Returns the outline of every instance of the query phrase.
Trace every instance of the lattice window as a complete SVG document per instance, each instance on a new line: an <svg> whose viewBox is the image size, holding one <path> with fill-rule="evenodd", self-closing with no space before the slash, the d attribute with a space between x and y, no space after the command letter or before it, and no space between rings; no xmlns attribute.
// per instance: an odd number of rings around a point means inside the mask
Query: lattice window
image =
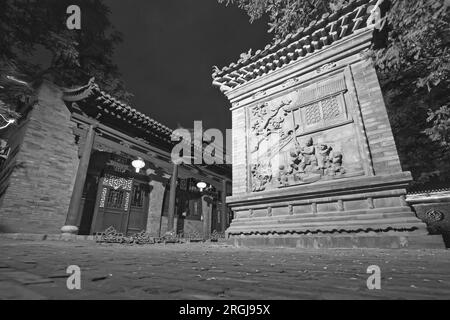
<svg viewBox="0 0 450 320"><path fill-rule="evenodd" d="M306 127L313 127L324 126L331 122L341 119L342 120L346 119L344 102L342 95L334 95L336 96L329 97L315 103L302 107L301 110L303 120Z"/></svg>
<svg viewBox="0 0 450 320"><path fill-rule="evenodd" d="M132 192L131 201L131 206L136 207L143 207L144 193L145 192L143 186L141 185L135 185L133 188Z"/></svg>
<svg viewBox="0 0 450 320"><path fill-rule="evenodd" d="M322 117L321 117L319 104L317 103L305 107L305 114L306 122L309 126L310 125L320 122Z"/></svg>
<svg viewBox="0 0 450 320"><path fill-rule="evenodd" d="M333 119L339 116L340 112L340 108L338 102L337 97L333 97L325 99L320 103L322 103L322 107L323 115L324 120L328 120Z"/></svg>
<svg viewBox="0 0 450 320"><path fill-rule="evenodd" d="M124 197L125 191L121 190L116 190L110 189L107 195L105 203L105 207L110 208L115 208L119 209L124 207Z"/></svg>

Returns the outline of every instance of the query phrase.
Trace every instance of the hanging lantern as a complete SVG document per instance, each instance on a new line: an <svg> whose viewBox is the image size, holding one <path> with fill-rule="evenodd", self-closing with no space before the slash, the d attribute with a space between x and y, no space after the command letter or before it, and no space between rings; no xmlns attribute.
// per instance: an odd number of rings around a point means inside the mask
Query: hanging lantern
<svg viewBox="0 0 450 320"><path fill-rule="evenodd" d="M135 169L137 174L138 172L139 174L140 169L143 169L141 168L145 167L145 163L143 159L140 157L136 158L138 159L132 161L132 165Z"/></svg>
<svg viewBox="0 0 450 320"><path fill-rule="evenodd" d="M201 181L196 184L197 187L200 191L201 193L207 186L207 184L205 182Z"/></svg>

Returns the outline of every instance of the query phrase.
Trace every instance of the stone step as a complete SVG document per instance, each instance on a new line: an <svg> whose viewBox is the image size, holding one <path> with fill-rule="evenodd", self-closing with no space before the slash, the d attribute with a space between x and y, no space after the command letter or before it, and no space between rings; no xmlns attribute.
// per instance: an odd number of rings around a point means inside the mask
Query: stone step
<svg viewBox="0 0 450 320"><path fill-rule="evenodd" d="M246 219L245 221L239 220L232 222L232 226L248 226L263 225L284 224L289 225L298 223L303 224L314 223L321 224L329 222L341 222L345 224L351 221L372 220L370 221L376 220L393 219L402 218L413 221L419 221L412 212L403 212L381 213L376 213L352 215L347 215L345 211L339 216L335 215L331 216L325 215L310 215L301 217L297 217L294 219L287 219L276 217L272 217L272 219L258 220Z"/></svg>
<svg viewBox="0 0 450 320"><path fill-rule="evenodd" d="M260 246L269 247L291 247L305 249L340 248L380 248L399 249L403 248L416 249L422 249L426 248L433 249L445 249L441 236L421 235L411 235L408 233L404 234L397 232L398 233L374 235L367 234L343 235L308 235L286 236L260 236L230 237L229 243L236 246L241 246L256 247Z"/></svg>
<svg viewBox="0 0 450 320"><path fill-rule="evenodd" d="M260 216L261 217L255 216L251 217L239 218L234 219L233 221L253 221L251 222L260 221L273 221L274 218L282 218L288 220L295 220L299 218L303 218L323 216L331 217L334 216L340 217L344 216L361 215L377 213L394 213L402 212L406 213L410 215L415 215L409 207L405 206L406 207L392 207L380 208L357 210L331 211L327 212L309 213L303 213L297 214L295 213L291 215L288 214L284 215Z"/></svg>
<svg viewBox="0 0 450 320"><path fill-rule="evenodd" d="M334 221L329 223L319 222L300 223L290 224L255 225L247 225L237 226L231 225L227 232L230 234L268 232L280 233L299 232L335 231L348 231L365 230L369 229L376 230L401 229L417 229L426 230L426 225L416 218L405 218L400 218L372 220L340 221Z"/></svg>

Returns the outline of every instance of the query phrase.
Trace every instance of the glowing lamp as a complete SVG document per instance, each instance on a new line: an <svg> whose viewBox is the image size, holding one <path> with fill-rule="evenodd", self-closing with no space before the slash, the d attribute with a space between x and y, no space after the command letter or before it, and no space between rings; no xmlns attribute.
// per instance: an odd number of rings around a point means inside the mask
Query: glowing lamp
<svg viewBox="0 0 450 320"><path fill-rule="evenodd" d="M143 169L141 168L145 167L145 163L143 159L140 157L136 158L138 159L132 161L132 165L135 169L137 174L138 172L139 174L140 169Z"/></svg>
<svg viewBox="0 0 450 320"><path fill-rule="evenodd" d="M200 191L201 193L207 186L208 185L204 182L201 181L196 184L197 187Z"/></svg>

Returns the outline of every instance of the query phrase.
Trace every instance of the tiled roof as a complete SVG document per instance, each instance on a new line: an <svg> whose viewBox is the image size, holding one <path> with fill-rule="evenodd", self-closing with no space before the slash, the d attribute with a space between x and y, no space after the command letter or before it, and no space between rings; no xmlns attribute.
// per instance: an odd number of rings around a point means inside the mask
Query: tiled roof
<svg viewBox="0 0 450 320"><path fill-rule="evenodd" d="M140 127L144 127L154 133L167 142L171 141L172 130L155 120L140 112L105 92L91 79L87 85L74 89L66 89L64 92L64 100L69 101L79 101L88 98L94 98L98 104L97 107L101 108L104 112L113 113L118 117L133 124Z"/></svg>
<svg viewBox="0 0 450 320"><path fill-rule="evenodd" d="M292 62L296 61L322 49L339 40L349 36L357 31L373 25L374 19L374 8L378 8L382 0L353 0L346 6L331 14L325 13L320 20L314 21L306 28L300 28L297 32L287 35L284 39L275 41L273 44L269 44L262 50L258 50L252 56L251 51L241 54L241 58L236 62L222 68L221 70L215 67L212 75L213 81L213 85L218 86L222 92L228 91L273 71L279 69Z"/></svg>
<svg viewBox="0 0 450 320"><path fill-rule="evenodd" d="M104 113L119 119L119 125L130 124L140 130L143 134L141 138L154 142L154 139L150 139L149 132L152 137L156 137L164 142L164 145L170 148L179 143L170 138L177 136L177 132L167 127L155 120L140 112L115 98L106 92L101 90L98 84L96 84L93 77L87 85L72 89L64 89L63 99L68 102L76 102L80 105L83 105L86 112L91 111L94 115L99 112ZM218 165L206 165L219 174L231 175L229 170ZM194 150L199 151L199 154L203 155L203 145L198 145L195 140L188 142L192 143ZM221 147L216 147L219 152L225 152Z"/></svg>
<svg viewBox="0 0 450 320"><path fill-rule="evenodd" d="M450 191L450 184L449 182L446 182L442 183L438 183L418 184L414 185L408 188L407 191L408 195L419 195L423 194L440 193L449 193Z"/></svg>

